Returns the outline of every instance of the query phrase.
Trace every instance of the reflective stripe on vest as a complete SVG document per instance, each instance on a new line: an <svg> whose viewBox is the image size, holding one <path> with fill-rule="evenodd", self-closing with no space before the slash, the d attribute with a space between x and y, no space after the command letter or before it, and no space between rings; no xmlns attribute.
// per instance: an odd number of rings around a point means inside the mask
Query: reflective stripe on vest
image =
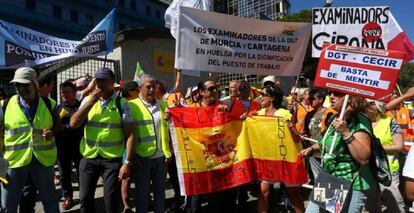
<svg viewBox="0 0 414 213"><path fill-rule="evenodd" d="M166 158L171 157L171 153L169 150L169 138L167 122L163 120L164 111L166 107L166 102L162 101L159 102L159 107L161 123L159 133L154 128L154 124L153 117L145 106L140 98L138 98L133 100L129 101L134 121L135 127L136 142L134 148L135 153L142 157L146 157L153 156L156 152L158 148L157 145L157 135L161 135L161 147L160 147Z"/></svg>
<svg viewBox="0 0 414 213"><path fill-rule="evenodd" d="M114 95L105 108L102 110L100 101L96 102L88 113L88 120L84 129L84 137L81 141L80 146L80 151L83 156L87 158L94 158L99 155L105 158L121 158L124 151L124 134L121 122L121 116L116 106L115 96ZM125 99L121 97L121 106L127 103Z"/></svg>
<svg viewBox="0 0 414 213"><path fill-rule="evenodd" d="M119 129L123 126L120 124L106 123L102 122L92 121L88 121L87 125L93 127L101 128L114 129Z"/></svg>
<svg viewBox="0 0 414 213"><path fill-rule="evenodd" d="M391 132L391 126L392 118L391 118L384 116L379 120L377 124L374 128L374 135L380 139L382 145L384 146L391 145L393 144L393 140ZM397 172L399 169L399 163L398 159L395 155L399 154L397 152L393 154L387 154L388 162L389 160L390 171L393 172Z"/></svg>
<svg viewBox="0 0 414 213"><path fill-rule="evenodd" d="M42 165L47 167L55 165L57 153L54 139L45 141L42 135L43 133L43 129L51 129L53 126L53 120L50 112L42 98L38 98L38 104L32 125L29 121L19 105L17 96L13 96L9 101L5 114L5 124L4 139L5 149L4 158L9 161L10 168L19 168L28 165L32 160L33 154ZM54 102L51 101L53 109Z"/></svg>

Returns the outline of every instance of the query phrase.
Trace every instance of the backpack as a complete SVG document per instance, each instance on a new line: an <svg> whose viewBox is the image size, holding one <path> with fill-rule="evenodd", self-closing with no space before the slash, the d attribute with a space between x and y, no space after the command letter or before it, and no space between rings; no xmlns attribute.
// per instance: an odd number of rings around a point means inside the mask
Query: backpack
<svg viewBox="0 0 414 213"><path fill-rule="evenodd" d="M379 139L374 135L373 131L372 127L370 132L369 133L371 137L371 155L369 161L369 165L373 174L374 178L380 183L385 186L390 186L392 182L392 176L388 160L387 155ZM368 117L363 113L364 116Z"/></svg>
<svg viewBox="0 0 414 213"><path fill-rule="evenodd" d="M385 186L390 186L392 181L392 176L388 160L387 155L380 141L375 135L371 135L371 155L369 161L370 167L374 176L374 177L377 181Z"/></svg>

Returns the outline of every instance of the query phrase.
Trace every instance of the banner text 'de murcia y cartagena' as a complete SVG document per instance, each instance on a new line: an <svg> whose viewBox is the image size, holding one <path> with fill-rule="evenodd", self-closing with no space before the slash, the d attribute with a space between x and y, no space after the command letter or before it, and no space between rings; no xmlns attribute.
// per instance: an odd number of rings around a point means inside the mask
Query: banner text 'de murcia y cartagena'
<svg viewBox="0 0 414 213"><path fill-rule="evenodd" d="M319 60L319 63L314 85L318 87L334 90L355 95L383 101L387 101L393 92L402 65L405 57L405 53L396 51L379 50L338 45L326 45Z"/></svg>
<svg viewBox="0 0 414 213"><path fill-rule="evenodd" d="M181 194L190 195L208 193L223 190L256 180L279 181L292 184L302 184L307 182L306 170L298 153L302 148L301 143L294 142L284 119L275 117L259 116L248 117L245 121L233 120L228 116L228 112L218 110L217 107L208 107L190 108L174 108L170 109L171 120L170 127L180 184Z"/></svg>
<svg viewBox="0 0 414 213"><path fill-rule="evenodd" d="M112 51L113 45L113 21L116 10L112 10L95 28L80 41L76 41L64 39L45 34L25 27L13 24L0 20L0 69L5 68L16 68L22 66L33 66L47 63L69 57L91 57L105 54Z"/></svg>
<svg viewBox="0 0 414 213"><path fill-rule="evenodd" d="M178 25L179 31L176 46L176 55L175 66L177 69L248 74L256 74L286 76L295 76L300 73L310 34L311 27L309 23L279 22L265 21L243 18L189 8L184 7L180 7L179 23Z"/></svg>

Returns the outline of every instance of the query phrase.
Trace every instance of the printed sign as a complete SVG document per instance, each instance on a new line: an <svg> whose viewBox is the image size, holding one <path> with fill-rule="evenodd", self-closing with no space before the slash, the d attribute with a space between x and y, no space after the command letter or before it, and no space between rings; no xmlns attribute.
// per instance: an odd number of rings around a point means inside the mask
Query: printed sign
<svg viewBox="0 0 414 213"><path fill-rule="evenodd" d="M405 55L404 53L396 51L379 50L339 45L331 44L333 45L326 45L321 55L315 80L314 86L356 95L382 101L387 101L390 97L394 89Z"/></svg>
<svg viewBox="0 0 414 213"><path fill-rule="evenodd" d="M312 28L312 57L320 57L322 46L324 42L343 45L376 49L397 50L407 52L410 58L414 57L414 48L409 40L393 16L388 7L334 7L312 8L313 23Z"/></svg>
<svg viewBox="0 0 414 213"><path fill-rule="evenodd" d="M254 74L288 76L296 76L300 73L310 34L311 27L309 23L281 22L263 21L243 18L189 8L184 7L180 7L179 26L178 24L179 32L176 44L176 54L175 67L178 69L217 72L224 72L246 74Z"/></svg>
<svg viewBox="0 0 414 213"><path fill-rule="evenodd" d="M52 62L61 59L71 57L91 57L105 54L112 51L113 47L113 21L115 13L115 8L88 34L80 41L67 40L49 35L21 26L13 24L0 20L0 69L5 68L9 69L24 66L32 66Z"/></svg>

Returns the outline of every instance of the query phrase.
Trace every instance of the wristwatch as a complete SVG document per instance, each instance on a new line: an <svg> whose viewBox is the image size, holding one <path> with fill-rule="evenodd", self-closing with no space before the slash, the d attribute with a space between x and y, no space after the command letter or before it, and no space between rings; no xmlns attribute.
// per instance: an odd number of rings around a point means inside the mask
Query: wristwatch
<svg viewBox="0 0 414 213"><path fill-rule="evenodd" d="M125 164L129 166L131 165L131 162L129 160L125 160L124 163Z"/></svg>

